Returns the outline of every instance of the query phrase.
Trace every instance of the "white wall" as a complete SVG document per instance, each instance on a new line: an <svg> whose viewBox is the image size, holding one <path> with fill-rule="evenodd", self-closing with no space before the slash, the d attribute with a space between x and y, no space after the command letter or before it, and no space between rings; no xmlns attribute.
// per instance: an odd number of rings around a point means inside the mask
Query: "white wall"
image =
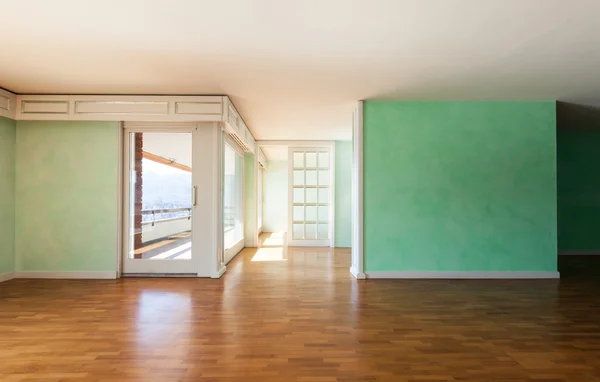
<svg viewBox="0 0 600 382"><path fill-rule="evenodd" d="M287 232L288 202L288 161L269 161L267 165L267 169L264 173L263 184L263 232Z"/></svg>

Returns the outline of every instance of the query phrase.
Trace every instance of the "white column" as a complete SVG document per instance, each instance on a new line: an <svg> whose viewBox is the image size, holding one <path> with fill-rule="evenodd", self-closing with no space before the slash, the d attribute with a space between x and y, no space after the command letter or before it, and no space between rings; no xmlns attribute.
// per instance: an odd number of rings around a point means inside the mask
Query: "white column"
<svg viewBox="0 0 600 382"><path fill-rule="evenodd" d="M223 146L221 125L217 122L198 123L194 136L193 169L193 184L198 187L197 194L197 205L193 225L193 245L197 250L199 261L198 277L219 278L226 270L223 260L222 190L222 150Z"/></svg>
<svg viewBox="0 0 600 382"><path fill-rule="evenodd" d="M352 181L352 262L350 272L356 279L362 279L366 278L364 271L363 232L363 102L360 100L353 114L353 158Z"/></svg>

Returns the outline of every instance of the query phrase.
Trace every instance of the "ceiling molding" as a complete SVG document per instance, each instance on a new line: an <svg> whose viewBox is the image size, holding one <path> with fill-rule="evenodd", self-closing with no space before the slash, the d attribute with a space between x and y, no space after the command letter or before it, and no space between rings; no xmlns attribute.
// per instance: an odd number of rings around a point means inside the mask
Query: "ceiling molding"
<svg viewBox="0 0 600 382"><path fill-rule="evenodd" d="M0 88L0 116L6 117L8 118L15 119L16 114L17 96L16 94L6 90Z"/></svg>
<svg viewBox="0 0 600 382"><path fill-rule="evenodd" d="M177 96L129 95L68 95L36 94L20 95L0 89L0 115L17 120L91 121L154 122L221 122L230 136L234 139L248 152L255 153L256 143L254 136L228 96L205 96L199 95Z"/></svg>
<svg viewBox="0 0 600 382"><path fill-rule="evenodd" d="M335 140L260 140L256 141L257 147L273 147L282 146L305 147L331 147L335 146Z"/></svg>

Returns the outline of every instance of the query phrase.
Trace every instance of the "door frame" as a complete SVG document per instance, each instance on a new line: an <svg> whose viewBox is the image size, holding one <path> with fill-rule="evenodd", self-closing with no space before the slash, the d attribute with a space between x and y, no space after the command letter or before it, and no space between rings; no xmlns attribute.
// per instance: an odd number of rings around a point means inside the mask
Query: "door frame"
<svg viewBox="0 0 600 382"><path fill-rule="evenodd" d="M335 141L328 145L301 145L288 146L288 223L287 246L312 246L316 247L320 246L335 247ZM294 240L293 237L293 159L293 150L308 151L316 151L325 149L329 152L329 169L330 173L328 226L329 224L329 239L301 240ZM326 241L329 241L329 245L327 245Z"/></svg>
<svg viewBox="0 0 600 382"><path fill-rule="evenodd" d="M246 194L245 185L246 180L245 153L241 147L232 139L227 134L223 134L222 145L221 166L222 170L220 171L221 195L222 204L221 211L223 218L221 219L222 245L224 256L224 263L227 264L245 248L246 201L245 198ZM225 145L227 145L235 151L242 159L242 191L241 198L242 220L242 231L243 235L242 239L229 249L225 249L224 244L225 231L224 206L225 176L224 172L225 166Z"/></svg>
<svg viewBox="0 0 600 382"><path fill-rule="evenodd" d="M195 206L192 206L192 224L191 231L192 239L191 254L192 258L189 263L193 268L194 272L178 272L175 265L182 264L155 261L157 265L161 264L162 267L173 264L173 268L167 267L163 268L161 272L126 272L126 262L128 261L130 241L129 229L130 221L130 168L131 148L130 133L189 133L191 138L192 146L192 170L197 159L194 153L195 130L198 128L195 123L189 123L183 124L179 123L174 126L168 123L163 124L149 125L144 124L129 126L121 125L122 148L121 167L121 182L122 187L121 200L122 215L121 234L121 257L120 261L121 275L138 274L146 274L151 275L155 274L182 275L197 277L198 275L200 258L198 249L193 245L198 227L194 224ZM198 175L192 172L192 186L198 184L197 179ZM134 261L146 262L151 260L138 259Z"/></svg>

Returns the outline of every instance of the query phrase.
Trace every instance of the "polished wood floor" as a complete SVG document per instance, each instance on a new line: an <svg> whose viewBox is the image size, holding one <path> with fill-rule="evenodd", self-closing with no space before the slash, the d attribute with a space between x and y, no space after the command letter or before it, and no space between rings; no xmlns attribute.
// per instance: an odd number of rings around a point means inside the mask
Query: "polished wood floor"
<svg viewBox="0 0 600 382"><path fill-rule="evenodd" d="M281 249L274 243L259 250L246 250L231 262L223 279L125 279L114 281L16 280L0 283L0 381L428 381L599 381L600 375L600 267L589 257L564 261L563 280L521 281L366 280L358 282L349 276L350 253L345 249Z"/></svg>

